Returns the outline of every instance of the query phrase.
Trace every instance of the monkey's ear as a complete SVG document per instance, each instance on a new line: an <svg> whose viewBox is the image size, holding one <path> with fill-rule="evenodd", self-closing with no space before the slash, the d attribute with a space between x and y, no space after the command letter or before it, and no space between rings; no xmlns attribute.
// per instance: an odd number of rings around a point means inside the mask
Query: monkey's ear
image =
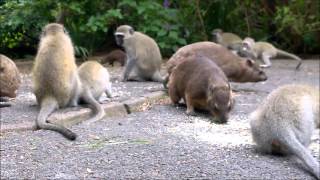
<svg viewBox="0 0 320 180"><path fill-rule="evenodd" d="M254 64L253 60L247 59L246 61L248 62L246 62L249 67L252 67Z"/></svg>
<svg viewBox="0 0 320 180"><path fill-rule="evenodd" d="M65 34L68 34L68 32L64 26L63 29L63 30Z"/></svg>
<svg viewBox="0 0 320 180"><path fill-rule="evenodd" d="M131 27L129 30L130 35L133 35L134 31L135 30Z"/></svg>

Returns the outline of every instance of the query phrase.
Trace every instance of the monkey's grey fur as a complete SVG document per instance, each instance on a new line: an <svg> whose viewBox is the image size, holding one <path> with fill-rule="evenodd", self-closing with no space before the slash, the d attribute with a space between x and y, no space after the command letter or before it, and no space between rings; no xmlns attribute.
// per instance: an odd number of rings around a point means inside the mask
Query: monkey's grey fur
<svg viewBox="0 0 320 180"><path fill-rule="evenodd" d="M99 119L104 116L104 112L100 105L92 96L88 89L84 86L82 87L77 71L77 67L75 61L73 45L63 26L55 23L52 23L45 26L41 38L33 70L33 85L34 91L37 101L40 106L40 111L36 120L36 124L38 128L57 131L70 140L76 139L76 134L70 130L62 126L48 122L47 119L50 114L56 109L70 106L77 106L80 99L91 105L93 110L97 112L92 119Z"/></svg>
<svg viewBox="0 0 320 180"><path fill-rule="evenodd" d="M133 30L133 28L127 25L123 25L118 27L115 33L115 36L117 44L124 47L127 55L127 60L124 71L123 76L123 81L131 80L140 81L150 80L158 82L163 82L163 78L161 76L160 71L162 59L160 51L158 46L154 40L148 36L142 33Z"/></svg>
<svg viewBox="0 0 320 180"><path fill-rule="evenodd" d="M320 179L319 164L307 148L310 144L312 133L315 127L319 122L319 90L306 85L285 85L275 90L267 97L262 105L254 112L250 116L250 123L253 139L256 143L259 150L265 153L288 154L292 154L298 157L304 164L307 170L319 179Z"/></svg>

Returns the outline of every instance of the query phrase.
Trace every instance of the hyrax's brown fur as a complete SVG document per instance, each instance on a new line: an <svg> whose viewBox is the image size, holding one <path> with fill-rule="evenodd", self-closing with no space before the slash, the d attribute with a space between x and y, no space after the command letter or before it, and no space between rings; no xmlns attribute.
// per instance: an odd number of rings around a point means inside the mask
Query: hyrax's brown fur
<svg viewBox="0 0 320 180"><path fill-rule="evenodd" d="M116 62L120 63L121 66L124 66L126 62L126 57L127 59L125 52L119 49L115 49L117 50L113 50L104 57L102 58L101 63L101 64L105 64L108 63L110 65L114 66L115 61Z"/></svg>
<svg viewBox="0 0 320 180"><path fill-rule="evenodd" d="M181 48L171 57L167 63L167 68L169 75L174 67L183 61L186 57L190 56L194 56L198 54L205 56L216 63L223 71L230 81L237 82L254 82L263 81L267 80L267 76L262 70L254 61L247 59L242 58L234 54L230 51L221 45L211 42L198 42L185 46Z"/></svg>
<svg viewBox="0 0 320 180"><path fill-rule="evenodd" d="M206 57L200 56L196 56L193 58L189 58L177 66L173 71L170 77L169 84L169 95L173 103L177 104L182 97L187 106L187 114L194 114L194 108L199 109L208 110L215 117L215 121L221 123L225 123L228 118L228 114L231 109L233 103L231 89L228 81L225 75L221 69L212 61Z"/></svg>
<svg viewBox="0 0 320 180"><path fill-rule="evenodd" d="M13 61L4 55L0 54L0 97L8 97L12 98L16 97L17 93L17 90L21 83L21 79L19 71L17 67Z"/></svg>

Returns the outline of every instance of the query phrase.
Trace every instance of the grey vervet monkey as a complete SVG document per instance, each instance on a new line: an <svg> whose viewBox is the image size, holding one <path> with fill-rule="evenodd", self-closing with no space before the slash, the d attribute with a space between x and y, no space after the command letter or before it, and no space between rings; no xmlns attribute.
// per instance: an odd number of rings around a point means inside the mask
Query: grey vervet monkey
<svg viewBox="0 0 320 180"><path fill-rule="evenodd" d="M262 67L271 67L272 62L271 64L270 58L273 58L279 55L286 56L294 59L298 61L298 63L296 67L298 70L302 62L301 58L295 55L279 49L274 47L273 45L267 42L255 42L253 38L248 37L243 40L242 44L242 48L239 49L239 55L242 56L253 57L257 60L259 58L263 60L264 64L260 65Z"/></svg>
<svg viewBox="0 0 320 180"><path fill-rule="evenodd" d="M78 71L82 84L88 87L93 97L98 101L103 93L106 93L107 97L111 98L112 96L112 84L110 81L110 76L108 70L96 61L87 61L85 62L79 66Z"/></svg>
<svg viewBox="0 0 320 180"><path fill-rule="evenodd" d="M313 131L319 122L319 89L306 85L294 85L285 85L275 90L269 94L260 107L250 115L250 123L253 140L255 141L259 150L264 153L283 154L292 154L298 157L303 163L308 171L310 172L320 180L319 164L317 160L313 157L311 153L307 148L310 143Z"/></svg>
<svg viewBox="0 0 320 180"><path fill-rule="evenodd" d="M62 25L54 23L52 23L45 26L42 33L40 42L33 69L33 88L37 101L40 106L40 111L36 121L36 127L43 129L52 130L60 133L69 140L76 140L76 134L70 130L60 125L54 124L47 121L48 116L55 110L59 108L63 108L69 106L77 106L78 101L81 99L92 106L92 109L97 113L90 119L99 119L103 117L105 113L100 105L92 96L87 88L82 86L77 70L74 54L74 49L70 38Z"/></svg>
<svg viewBox="0 0 320 180"><path fill-rule="evenodd" d="M15 63L11 59L6 56L2 54L0 54L0 108L3 107L7 107L11 106L11 105L6 98L15 98L17 95L17 91L21 83L21 79L19 71Z"/></svg>
<svg viewBox="0 0 320 180"><path fill-rule="evenodd" d="M213 42L214 42L222 45L230 50L235 54L240 47L242 42L242 39L237 35L233 33L228 32L224 32L220 29L214 29L211 34L212 34L213 40L212 38Z"/></svg>
<svg viewBox="0 0 320 180"><path fill-rule="evenodd" d="M163 82L163 78L161 76L160 71L162 59L161 54L159 48L157 44L153 39L146 35L140 32L134 31L134 29L127 25L122 25L117 28L115 35L116 43L120 46L124 47L126 52L127 57L127 61L125 67L122 80L125 81L129 80L142 81L149 80L159 82Z"/></svg>

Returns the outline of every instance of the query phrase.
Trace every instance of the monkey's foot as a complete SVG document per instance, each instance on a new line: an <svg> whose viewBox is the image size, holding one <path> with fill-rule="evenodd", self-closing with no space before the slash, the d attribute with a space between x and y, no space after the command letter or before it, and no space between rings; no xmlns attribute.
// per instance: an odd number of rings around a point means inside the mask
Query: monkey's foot
<svg viewBox="0 0 320 180"><path fill-rule="evenodd" d="M272 66L270 65L264 64L259 66L262 68L268 68Z"/></svg>

